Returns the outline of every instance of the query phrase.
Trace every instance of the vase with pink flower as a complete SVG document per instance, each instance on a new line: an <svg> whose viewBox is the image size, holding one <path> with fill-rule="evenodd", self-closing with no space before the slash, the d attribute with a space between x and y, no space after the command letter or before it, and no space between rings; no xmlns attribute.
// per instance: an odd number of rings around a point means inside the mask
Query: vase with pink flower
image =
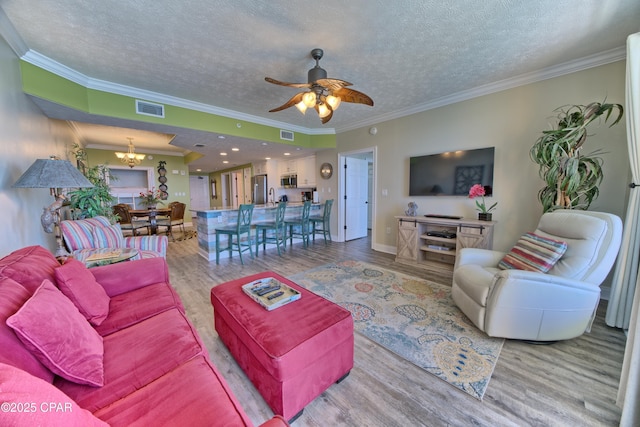
<svg viewBox="0 0 640 427"><path fill-rule="evenodd" d="M140 199L141 199L140 203L145 206L149 209L156 209L158 203L162 204L162 192L153 188L151 189L140 193Z"/></svg>
<svg viewBox="0 0 640 427"><path fill-rule="evenodd" d="M476 201L475 201L478 212L479 210L478 217L479 220L490 221L492 220L492 213L491 211L495 209L497 205L497 202L493 203L488 209L486 206L485 198L486 192L485 188L480 184L475 184L470 188L469 193L469 198L476 198Z"/></svg>

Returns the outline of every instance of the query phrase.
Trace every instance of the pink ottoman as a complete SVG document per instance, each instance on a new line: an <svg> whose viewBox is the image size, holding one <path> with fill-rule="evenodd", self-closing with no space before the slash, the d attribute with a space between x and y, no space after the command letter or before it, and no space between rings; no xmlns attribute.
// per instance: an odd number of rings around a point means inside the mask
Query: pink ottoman
<svg viewBox="0 0 640 427"><path fill-rule="evenodd" d="M226 346L273 411L291 422L301 414L305 406L332 385L346 377L353 366L354 348L353 321L349 311L297 285L293 282L273 272L264 272L215 286L211 291L211 301L214 309L215 329ZM243 293L241 286L262 277L273 277L301 292L301 299L271 311L266 310Z"/></svg>

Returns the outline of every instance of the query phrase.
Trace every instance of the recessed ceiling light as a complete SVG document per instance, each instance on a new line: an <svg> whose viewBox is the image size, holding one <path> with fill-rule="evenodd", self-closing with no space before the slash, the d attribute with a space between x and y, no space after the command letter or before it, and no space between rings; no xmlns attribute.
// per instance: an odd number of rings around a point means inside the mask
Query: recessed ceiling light
<svg viewBox="0 0 640 427"><path fill-rule="evenodd" d="M270 157L265 157L265 160L269 160L272 158Z"/></svg>
<svg viewBox="0 0 640 427"><path fill-rule="evenodd" d="M201 172L203 170L199 168L195 170L198 172Z"/></svg>
<svg viewBox="0 0 640 427"><path fill-rule="evenodd" d="M291 154L289 152L285 152L284 154L285 156L289 156Z"/></svg>
<svg viewBox="0 0 640 427"><path fill-rule="evenodd" d="M229 163L229 161L225 160L222 162L225 164Z"/></svg>
<svg viewBox="0 0 640 427"><path fill-rule="evenodd" d="M220 154L221 156L225 156L228 154L225 152L221 152Z"/></svg>
<svg viewBox="0 0 640 427"><path fill-rule="evenodd" d="M234 148L236 147L232 148L232 151L236 151L235 152L239 151L239 148Z"/></svg>

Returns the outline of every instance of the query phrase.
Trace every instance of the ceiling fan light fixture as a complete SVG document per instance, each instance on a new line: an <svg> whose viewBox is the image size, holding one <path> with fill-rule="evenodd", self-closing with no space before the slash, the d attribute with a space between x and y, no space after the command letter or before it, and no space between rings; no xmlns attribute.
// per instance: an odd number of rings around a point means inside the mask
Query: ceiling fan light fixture
<svg viewBox="0 0 640 427"><path fill-rule="evenodd" d="M303 101L301 101L296 104L295 105L298 110L304 115L308 107L306 105Z"/></svg>
<svg viewBox="0 0 640 427"><path fill-rule="evenodd" d="M341 98L333 95L329 95L326 97L326 101L330 106L333 111L337 110L341 103Z"/></svg>
<svg viewBox="0 0 640 427"><path fill-rule="evenodd" d="M342 101L350 103L355 103L373 106L374 102L368 95L350 88L352 84L344 80L333 78L327 78L327 72L319 66L319 61L323 55L323 49L316 48L311 51L312 58L316 61L316 65L308 71L308 76L307 83L292 83L280 81L269 77L265 77L265 81L276 85L285 86L308 90L304 92L299 92L282 105L268 111L273 112L282 111L295 105L304 115L307 109L312 108L316 110L323 124L329 122L333 116L333 112L340 106Z"/></svg>
<svg viewBox="0 0 640 427"><path fill-rule="evenodd" d="M331 109L326 106L328 105L323 104L319 104L318 107L318 114L320 118L323 118L327 116L331 113Z"/></svg>
<svg viewBox="0 0 640 427"><path fill-rule="evenodd" d="M316 104L316 94L313 92L307 92L303 95L302 100L302 101L306 106L307 108L311 108L315 106Z"/></svg>

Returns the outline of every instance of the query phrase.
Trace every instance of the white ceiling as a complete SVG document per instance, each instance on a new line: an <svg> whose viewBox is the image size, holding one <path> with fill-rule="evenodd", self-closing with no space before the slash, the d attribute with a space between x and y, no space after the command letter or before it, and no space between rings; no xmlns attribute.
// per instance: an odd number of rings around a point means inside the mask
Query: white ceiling
<svg viewBox="0 0 640 427"><path fill-rule="evenodd" d="M326 0L321 2L309 0L217 0L134 0L37 0L0 0L3 35L20 56L59 63L88 78L156 93L158 97L182 99L249 116L277 127L304 129L312 133L339 132L418 112L457 100L624 58L625 37L640 30L640 0L397 0ZM104 146L125 145L130 135L137 147L167 152L199 151L206 156L189 168L202 167L205 171L220 169L218 151L234 144L243 146L241 162L271 153L276 157L282 156L283 146L229 138L222 140L208 133L156 127L143 129L169 135L151 134L83 125L87 123L142 129L138 123L95 117L43 102L37 103L50 117L77 121L76 130L87 143ZM273 114L267 111L282 104L300 90L265 83L264 76L291 82L306 82L308 69L315 65L309 51L317 46L325 50L320 65L327 70L328 76L353 82L352 88L370 95L376 105L343 104L325 126L312 110L303 116L294 108ZM207 151L195 147L194 143L206 141Z"/></svg>

